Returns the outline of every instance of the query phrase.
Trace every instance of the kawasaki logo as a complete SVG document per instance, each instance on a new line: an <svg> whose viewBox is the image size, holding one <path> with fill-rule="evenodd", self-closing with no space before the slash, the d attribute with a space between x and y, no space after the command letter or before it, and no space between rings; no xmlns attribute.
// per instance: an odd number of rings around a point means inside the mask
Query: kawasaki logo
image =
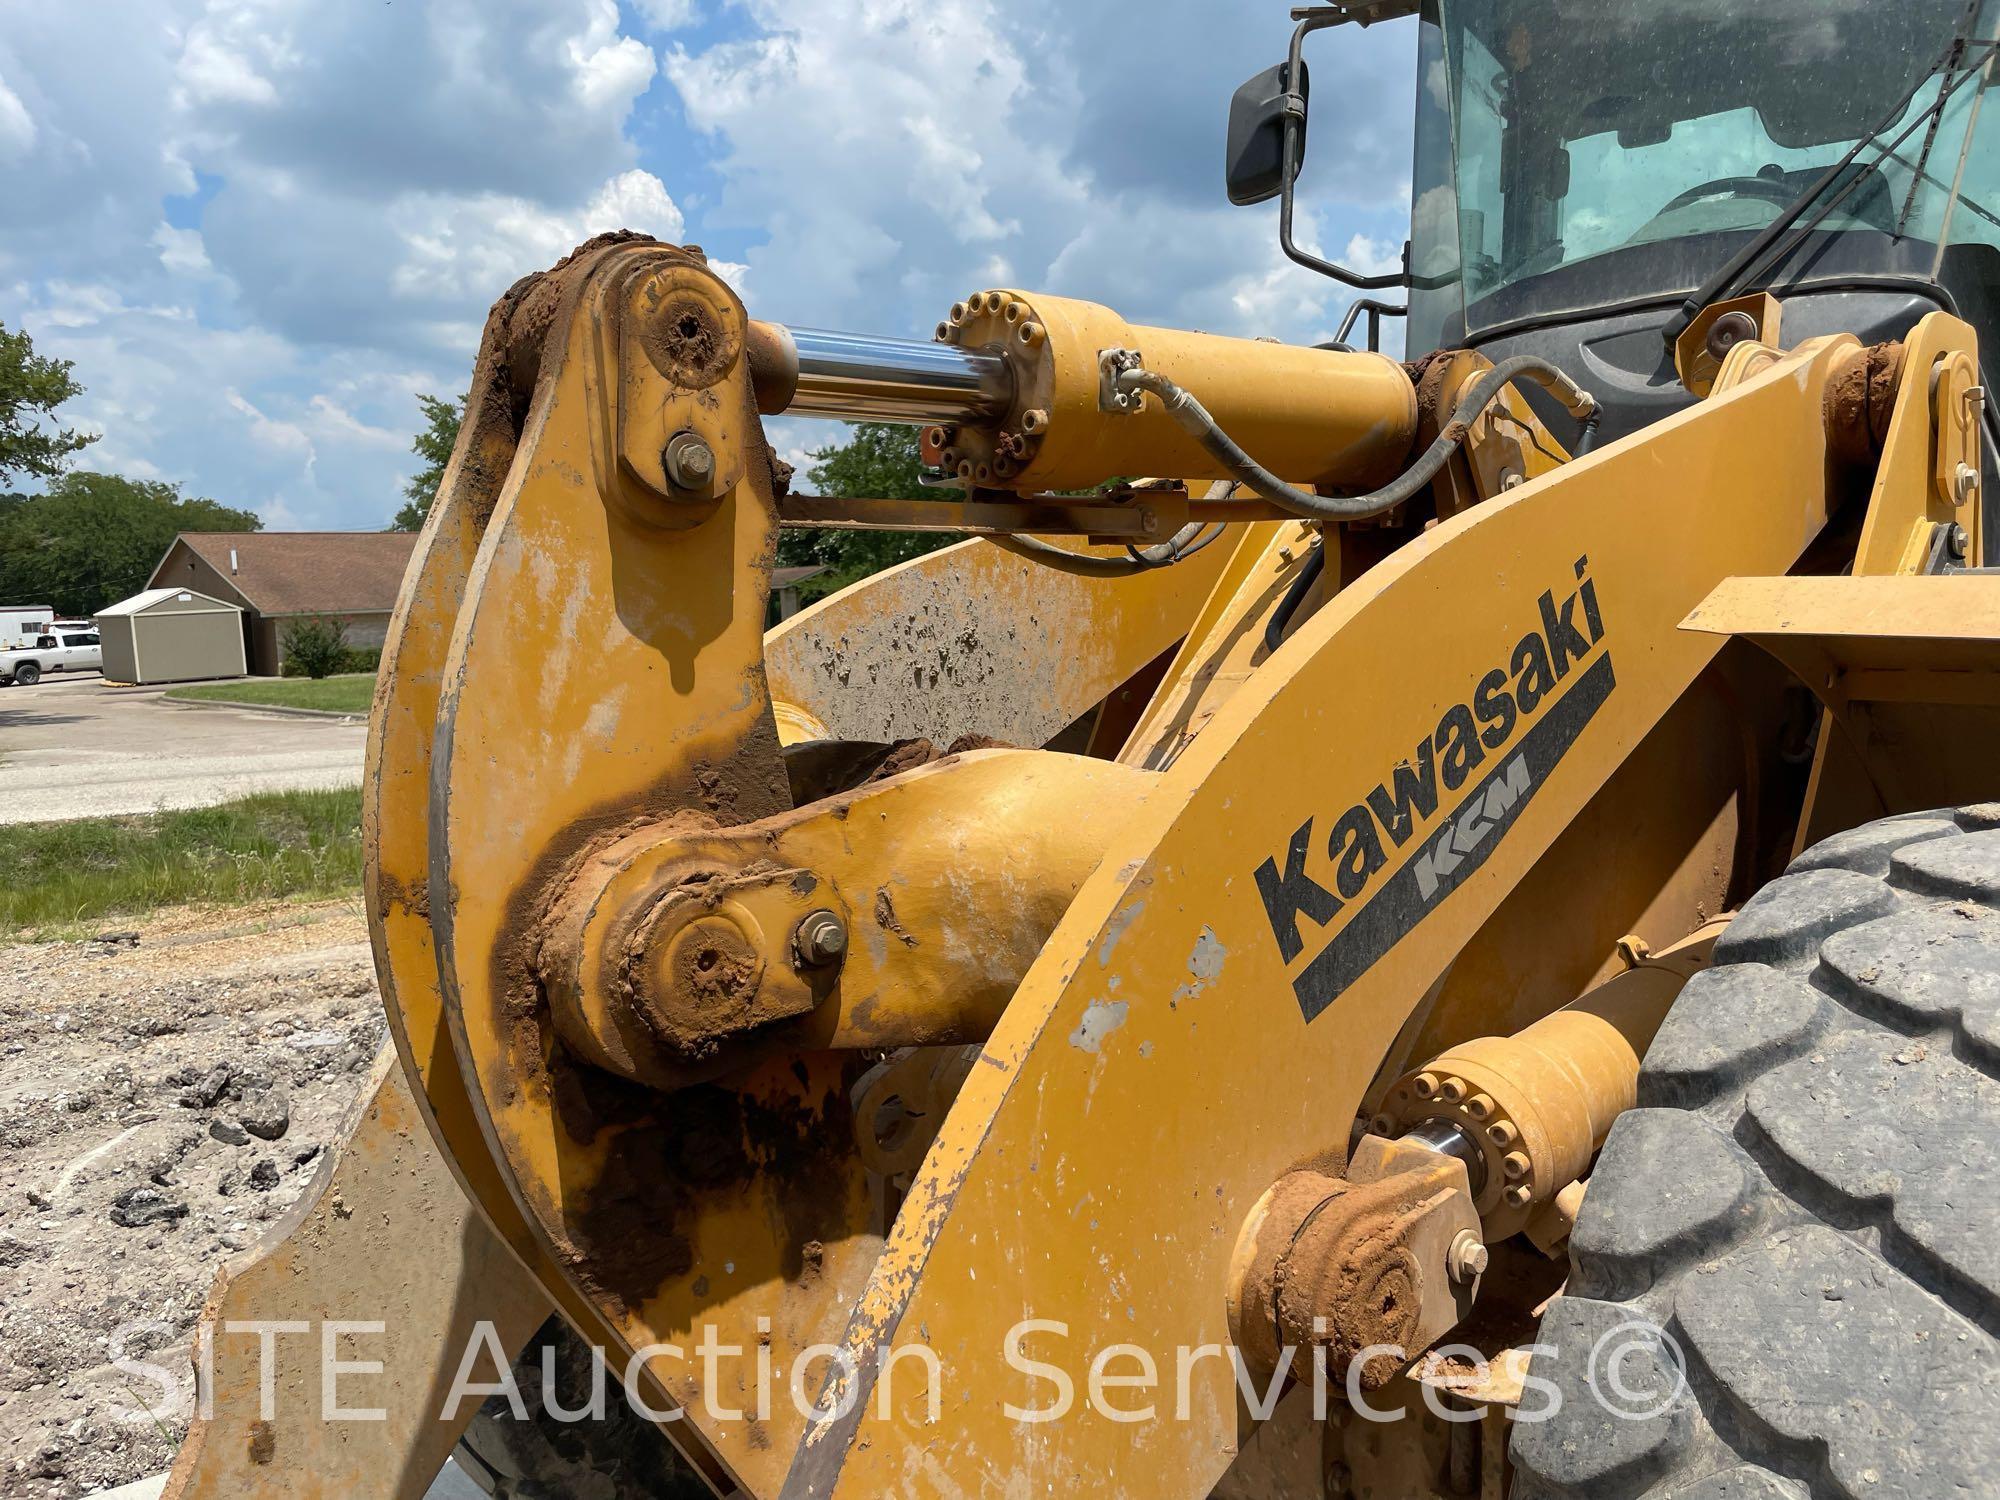
<svg viewBox="0 0 2000 1500"><path fill-rule="evenodd" d="M1549 591L1538 599L1539 627L1517 641L1505 665L1484 673L1465 700L1452 704L1389 775L1334 820L1321 852L1314 817L1295 830L1283 857L1265 859L1253 874L1280 954L1288 966L1305 951L1299 918L1323 927L1354 900L1367 900L1294 978L1295 992L1307 1021L1311 1020L1481 865L1615 686L1596 590L1582 557L1574 565L1579 587L1559 603ZM1389 862L1388 847L1403 848L1421 836L1418 852L1377 885L1376 878ZM1440 804L1473 782L1436 824Z"/></svg>

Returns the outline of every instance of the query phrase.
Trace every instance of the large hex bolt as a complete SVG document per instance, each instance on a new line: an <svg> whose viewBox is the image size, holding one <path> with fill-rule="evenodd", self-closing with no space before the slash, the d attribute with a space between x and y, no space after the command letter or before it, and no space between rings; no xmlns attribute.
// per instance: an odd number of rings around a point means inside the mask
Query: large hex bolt
<svg viewBox="0 0 2000 1500"><path fill-rule="evenodd" d="M1466 1228L1455 1236L1450 1247L1447 1261L1448 1271L1453 1281L1462 1284L1474 1281L1487 1270L1490 1260L1489 1251L1477 1232Z"/></svg>
<svg viewBox="0 0 2000 1500"><path fill-rule="evenodd" d="M794 952L799 962L806 967L824 967L840 962L847 948L848 936L844 923L836 913L826 909L817 909L802 918L795 929L793 937Z"/></svg>
<svg viewBox="0 0 2000 1500"><path fill-rule="evenodd" d="M683 431L673 435L663 453L663 467L670 482L680 489L705 493L711 486L715 472L715 455L708 443L693 431Z"/></svg>

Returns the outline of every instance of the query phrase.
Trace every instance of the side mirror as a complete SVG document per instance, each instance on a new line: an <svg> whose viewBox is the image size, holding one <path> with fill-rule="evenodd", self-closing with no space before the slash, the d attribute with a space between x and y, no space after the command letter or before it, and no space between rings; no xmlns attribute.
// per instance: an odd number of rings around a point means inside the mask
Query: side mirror
<svg viewBox="0 0 2000 1500"><path fill-rule="evenodd" d="M1306 140L1305 102L1309 97L1309 69L1300 60L1296 104L1286 81L1290 65L1282 63L1255 75L1236 91L1230 105L1226 157L1226 183L1229 200L1236 205L1257 204L1277 196L1290 185L1284 178L1284 145L1287 116L1296 108L1298 144L1292 165L1294 174L1303 166Z"/></svg>

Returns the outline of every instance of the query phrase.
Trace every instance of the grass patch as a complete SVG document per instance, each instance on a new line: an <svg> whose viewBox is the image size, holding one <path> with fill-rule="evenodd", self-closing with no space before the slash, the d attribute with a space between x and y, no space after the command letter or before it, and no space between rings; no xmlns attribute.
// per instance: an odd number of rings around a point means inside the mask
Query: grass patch
<svg viewBox="0 0 2000 1500"><path fill-rule="evenodd" d="M318 680L302 678L267 679L173 688L164 695L171 699L232 702L245 704L301 708L364 715L370 710L376 680L373 673L341 674Z"/></svg>
<svg viewBox="0 0 2000 1500"><path fill-rule="evenodd" d="M362 878L359 787L263 793L211 807L134 816L0 826L0 937L48 937L106 917L136 914L160 907L196 903L238 904L289 896L318 898L355 894Z"/></svg>

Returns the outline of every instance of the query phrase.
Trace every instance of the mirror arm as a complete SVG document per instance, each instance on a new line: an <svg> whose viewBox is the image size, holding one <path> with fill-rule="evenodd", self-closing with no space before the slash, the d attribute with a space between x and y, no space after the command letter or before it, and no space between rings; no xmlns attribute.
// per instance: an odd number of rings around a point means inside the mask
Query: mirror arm
<svg viewBox="0 0 2000 1500"><path fill-rule="evenodd" d="M1306 105L1295 84L1300 75L1304 37L1311 32L1346 23L1352 19L1343 9L1334 8L1293 11L1299 21L1291 38L1286 71L1288 90L1284 98L1285 117L1283 139L1279 223L1279 244L1289 260L1361 291L1410 285L1407 268L1385 275L1364 276L1303 249L1294 242L1293 227L1295 177L1299 170L1299 136Z"/></svg>

